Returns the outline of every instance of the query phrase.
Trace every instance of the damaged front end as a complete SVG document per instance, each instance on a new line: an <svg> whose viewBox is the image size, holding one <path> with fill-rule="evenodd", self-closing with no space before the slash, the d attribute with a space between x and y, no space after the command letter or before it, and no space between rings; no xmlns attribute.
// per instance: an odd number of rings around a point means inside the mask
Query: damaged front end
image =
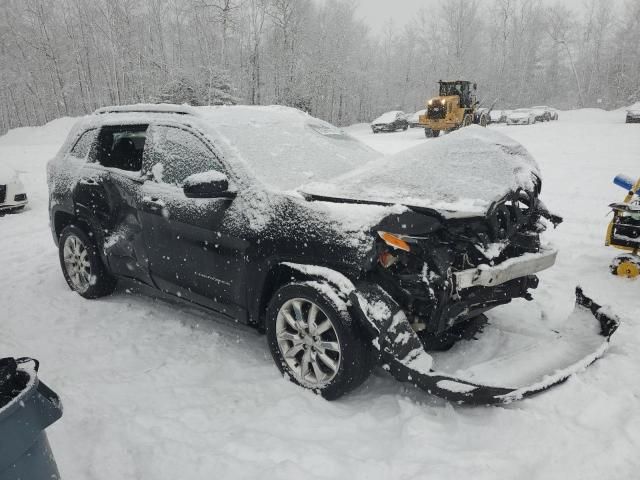
<svg viewBox="0 0 640 480"><path fill-rule="evenodd" d="M529 332L525 329L502 329L498 326L487 325L477 341L461 342L452 349L433 356L429 354L399 305L379 286L359 283L351 294L351 300L363 323L374 337L374 344L380 352L383 365L396 379L413 384L431 394L459 403L484 405L509 403L548 389L565 381L597 360L606 351L611 337L620 324L618 318L586 296L580 288L576 288L576 307L565 323L563 331L552 331L545 335L538 331ZM491 344L490 353L482 348L483 341ZM445 365L453 374L439 369Z"/></svg>
<svg viewBox="0 0 640 480"><path fill-rule="evenodd" d="M467 216L450 212L442 212L413 208L404 214L387 217L376 229L380 238L366 279L382 286L399 304L416 330L427 340L444 335L455 326L465 322L497 306L508 303L515 298L531 299L530 291L539 286L536 273L552 266L557 252L540 244L540 234L546 227L541 219L546 218L555 224L560 223L562 219L551 214L537 198L537 194L519 190L492 205L485 216Z"/></svg>

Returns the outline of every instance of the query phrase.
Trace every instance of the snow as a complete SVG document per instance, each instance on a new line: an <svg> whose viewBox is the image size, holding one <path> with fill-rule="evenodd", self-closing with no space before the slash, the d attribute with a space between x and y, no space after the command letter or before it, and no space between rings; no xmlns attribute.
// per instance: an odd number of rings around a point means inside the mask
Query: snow
<svg viewBox="0 0 640 480"><path fill-rule="evenodd" d="M640 149L639 126L624 124L625 111L586 110L559 112L561 120L519 128L492 126L488 129L509 135L524 145L541 166L544 200L566 220L557 230L547 232L560 252L556 266L542 273L534 303L518 301L490 312L490 322L516 326L524 322L536 322L545 334L560 327L574 307L573 289L579 283L600 303L610 304L623 322L604 357L576 377L544 394L503 407L477 408L455 406L392 379L380 368L364 386L340 401L330 403L283 380L273 364L264 337L250 329L214 317L209 313L142 294L135 286L122 283L113 297L89 302L70 291L63 280L48 225L45 161L54 155L75 120L62 118L43 127L14 130L0 139L0 162L20 171L30 197L30 209L21 214L0 217L0 310L2 314L0 345L4 357L29 355L41 360L40 377L60 395L65 407L64 417L47 430L63 479L176 479L242 478L379 479L397 478L478 479L577 479L636 478L640 467L640 382L636 381L640 361L639 282L612 277L607 268L616 251L603 246L610 202L621 201L625 192L611 182L618 171L640 176L637 153ZM426 139L421 129L375 136L369 130L357 125L346 130L387 154L425 143L439 142L446 138Z"/></svg>
<svg viewBox="0 0 640 480"><path fill-rule="evenodd" d="M530 191L534 189L534 181L539 172L536 164L524 147L505 135L477 126L472 126L452 133L435 142L424 142L420 145L386 157L328 181L311 183L301 188L304 192L322 196L384 202L452 211L484 213L492 203L520 187Z"/></svg>
<svg viewBox="0 0 640 480"><path fill-rule="evenodd" d="M222 173L213 170L209 170L204 172L193 174L187 177L184 181L184 186L190 186L198 184L206 183L221 182L229 180L226 175Z"/></svg>

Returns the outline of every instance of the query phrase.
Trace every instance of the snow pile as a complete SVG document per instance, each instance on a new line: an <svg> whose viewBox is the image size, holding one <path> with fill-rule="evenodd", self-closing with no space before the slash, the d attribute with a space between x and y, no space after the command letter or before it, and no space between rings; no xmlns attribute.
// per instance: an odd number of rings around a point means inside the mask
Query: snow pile
<svg viewBox="0 0 640 480"><path fill-rule="evenodd" d="M421 145L385 158L326 182L311 183L302 188L303 192L315 195L369 201L378 201L445 210L484 213L492 203L510 192L520 188L532 190L539 171L535 162L523 146L502 134L475 125L450 134L435 142L426 142Z"/></svg>

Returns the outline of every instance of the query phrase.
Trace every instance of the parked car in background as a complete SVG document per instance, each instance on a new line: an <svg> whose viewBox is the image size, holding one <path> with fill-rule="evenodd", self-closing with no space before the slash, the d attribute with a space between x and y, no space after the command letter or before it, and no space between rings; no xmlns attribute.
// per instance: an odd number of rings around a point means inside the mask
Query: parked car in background
<svg viewBox="0 0 640 480"><path fill-rule="evenodd" d="M21 210L27 205L28 201L26 191L24 186L20 180L18 174L9 166L0 164L0 212L15 212Z"/></svg>
<svg viewBox="0 0 640 480"><path fill-rule="evenodd" d="M558 120L558 114L557 110L547 106L535 106L530 109L536 113L536 120L541 122L544 121Z"/></svg>
<svg viewBox="0 0 640 480"><path fill-rule="evenodd" d="M507 115L509 112L505 110L493 110L489 113L489 117L490 123L505 123L507 119Z"/></svg>
<svg viewBox="0 0 640 480"><path fill-rule="evenodd" d="M544 122L549 121L551 120L551 116L549 111L544 107L531 107L530 110L535 114L535 118L537 122Z"/></svg>
<svg viewBox="0 0 640 480"><path fill-rule="evenodd" d="M416 112L408 117L409 126L412 128L420 127L419 117L423 115L425 115L426 109L424 109Z"/></svg>
<svg viewBox="0 0 640 480"><path fill-rule="evenodd" d="M536 123L536 114L533 110L525 108L520 108L512 111L507 117L506 121L507 125L528 125Z"/></svg>
<svg viewBox="0 0 640 480"><path fill-rule="evenodd" d="M632 106L627 110L626 119L626 123L640 123L640 101Z"/></svg>
<svg viewBox="0 0 640 480"><path fill-rule="evenodd" d="M400 129L407 130L409 125L406 114L401 111L391 111L383 114L377 118L371 123L371 127L374 134L382 131L393 132Z"/></svg>

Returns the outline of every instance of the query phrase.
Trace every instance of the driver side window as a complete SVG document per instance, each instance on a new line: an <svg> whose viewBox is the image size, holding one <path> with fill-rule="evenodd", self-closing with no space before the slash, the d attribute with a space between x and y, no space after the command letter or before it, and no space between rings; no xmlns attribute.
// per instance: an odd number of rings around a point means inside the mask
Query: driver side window
<svg viewBox="0 0 640 480"><path fill-rule="evenodd" d="M186 178L193 174L211 171L222 171L217 158L202 140L192 133L182 128L170 126L156 126L149 127L148 136L148 141L143 160L143 173L150 176L157 182L178 186L182 186Z"/></svg>

